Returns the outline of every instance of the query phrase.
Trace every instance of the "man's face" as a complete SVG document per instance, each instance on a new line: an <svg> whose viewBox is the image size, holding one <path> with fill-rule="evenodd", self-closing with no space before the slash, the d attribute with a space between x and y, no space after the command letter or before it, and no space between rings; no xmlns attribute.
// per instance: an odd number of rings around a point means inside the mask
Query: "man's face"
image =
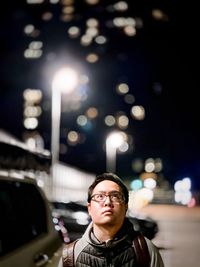
<svg viewBox="0 0 200 267"><path fill-rule="evenodd" d="M111 197L107 195L118 193L122 194L122 192L120 186L114 182L109 180L105 180L97 184L93 191L92 195L99 194L106 194L107 196L105 200L103 201L98 202L91 199L91 201L88 205L88 211L90 216L91 216L93 223L100 226L107 225L120 225L123 223L127 208L127 204L125 204L125 201L119 202L112 201Z"/></svg>

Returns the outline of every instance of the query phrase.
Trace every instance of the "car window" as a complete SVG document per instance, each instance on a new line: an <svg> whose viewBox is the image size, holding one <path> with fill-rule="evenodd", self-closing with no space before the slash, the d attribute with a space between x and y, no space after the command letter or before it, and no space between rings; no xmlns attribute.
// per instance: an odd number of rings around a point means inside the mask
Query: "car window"
<svg viewBox="0 0 200 267"><path fill-rule="evenodd" d="M4 255L9 252L27 243L36 238L42 234L47 232L46 210L44 202L38 190L34 184L28 183L24 183L21 181L0 181L0 218L1 216L0 225L0 256Z"/></svg>

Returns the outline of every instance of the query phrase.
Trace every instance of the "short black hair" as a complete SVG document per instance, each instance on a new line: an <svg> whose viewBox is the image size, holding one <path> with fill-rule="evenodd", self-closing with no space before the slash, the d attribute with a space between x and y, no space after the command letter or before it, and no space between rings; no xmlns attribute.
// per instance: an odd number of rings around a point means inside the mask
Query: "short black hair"
<svg viewBox="0 0 200 267"><path fill-rule="evenodd" d="M123 181L115 174L113 173L102 173L104 174L97 175L95 179L88 189L88 198L87 200L89 204L91 202L91 198L93 191L97 184L105 180L109 180L114 182L119 185L121 189L125 199L125 203L127 204L129 200L129 193L127 188Z"/></svg>

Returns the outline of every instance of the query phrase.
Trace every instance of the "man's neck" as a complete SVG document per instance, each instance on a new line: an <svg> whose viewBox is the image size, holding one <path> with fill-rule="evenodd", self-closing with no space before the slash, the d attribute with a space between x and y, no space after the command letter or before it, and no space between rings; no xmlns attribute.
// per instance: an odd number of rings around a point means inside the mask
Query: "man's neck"
<svg viewBox="0 0 200 267"><path fill-rule="evenodd" d="M114 238L116 234L119 230L121 227L121 225L119 226L108 225L104 226L106 225L101 226L94 224L93 227L93 232L97 239L102 242L105 241L114 239Z"/></svg>

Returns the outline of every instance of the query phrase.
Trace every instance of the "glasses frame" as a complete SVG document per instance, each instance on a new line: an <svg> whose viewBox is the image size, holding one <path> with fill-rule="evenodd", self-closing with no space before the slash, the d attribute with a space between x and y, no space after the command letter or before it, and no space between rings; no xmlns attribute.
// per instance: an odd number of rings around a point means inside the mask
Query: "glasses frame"
<svg viewBox="0 0 200 267"><path fill-rule="evenodd" d="M125 202L125 198L123 194L119 192L112 192L107 194L105 193L98 193L94 194L91 196L91 200L98 203L102 203L106 201L107 197L109 197L110 201L112 201L114 203L121 203ZM97 197L98 195L102 195L104 199L103 200L99 200L95 199L96 195ZM114 197L116 197L119 196L119 199L117 200L113 200Z"/></svg>

